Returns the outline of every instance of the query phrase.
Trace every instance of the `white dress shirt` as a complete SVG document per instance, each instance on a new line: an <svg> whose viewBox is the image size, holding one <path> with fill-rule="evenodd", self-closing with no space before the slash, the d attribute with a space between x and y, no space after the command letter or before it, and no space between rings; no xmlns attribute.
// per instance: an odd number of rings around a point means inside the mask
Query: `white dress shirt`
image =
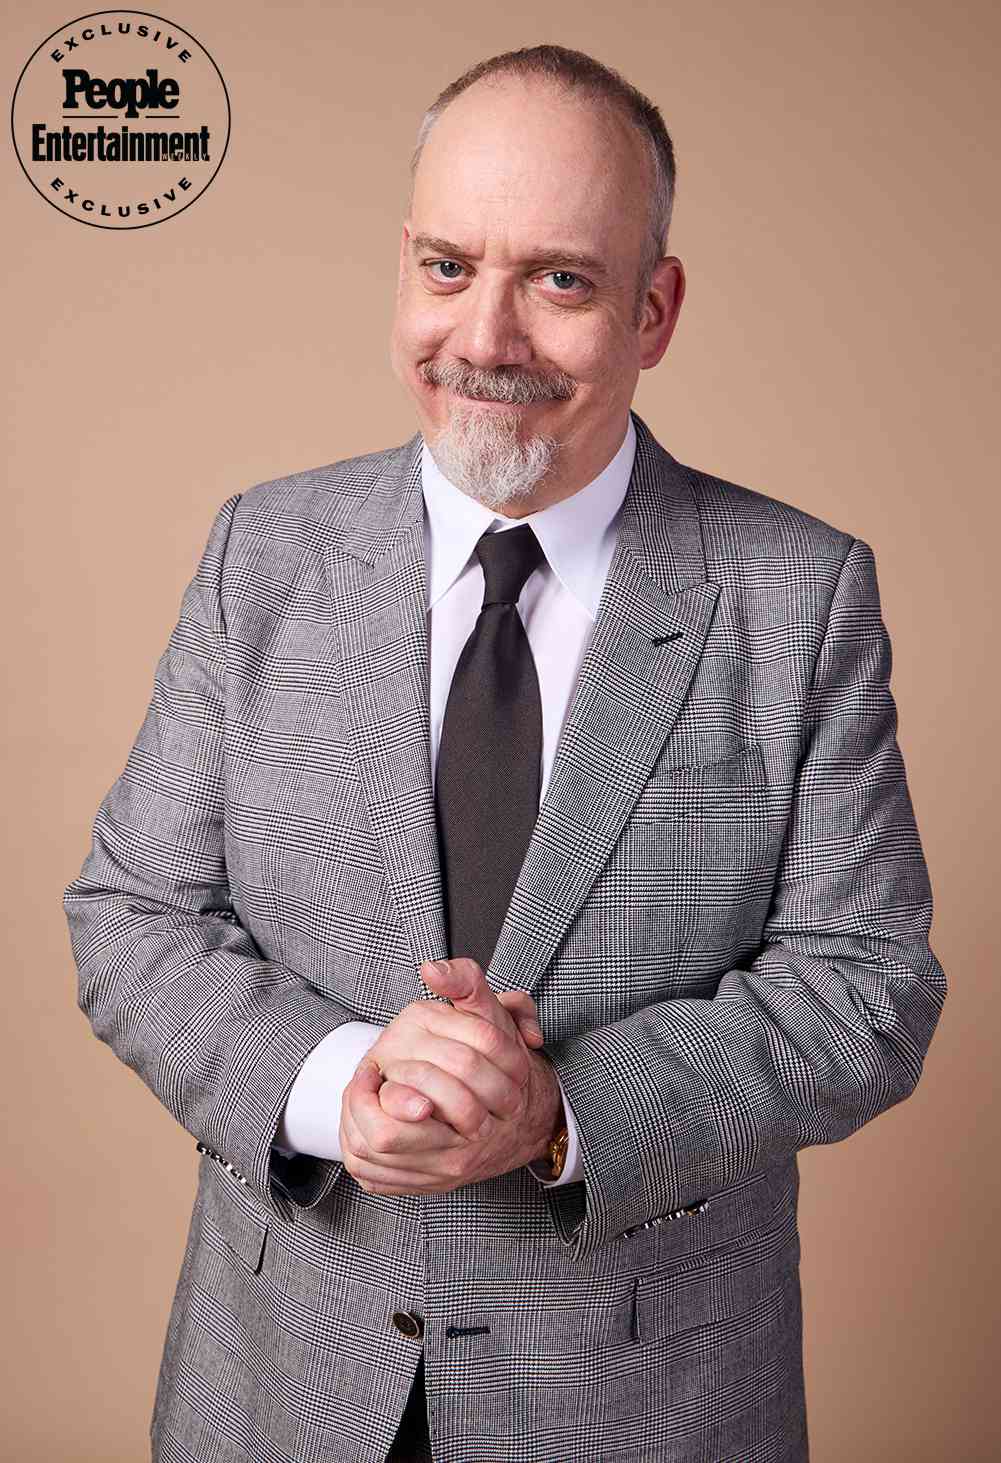
<svg viewBox="0 0 1001 1463"><path fill-rule="evenodd" d="M530 523L546 559L528 578L516 603L536 664L542 707L543 738L540 801L545 797L561 730L592 629L615 545L619 514L633 466L637 438L630 415L624 440L614 457L590 483L566 499L517 520L497 513L465 494L443 475L424 441L421 461L428 593L430 664L430 760L434 785L438 746L448 693L458 658L476 623L483 601L484 575L473 548L484 531L501 531ZM350 1021L328 1034L306 1058L291 1088L274 1146L286 1156L298 1151L340 1161L339 1124L342 1095L361 1059L385 1028L365 1021ZM561 1178L547 1181L534 1163L527 1166L541 1184L553 1187L583 1178L576 1121L563 1093L570 1144Z"/></svg>

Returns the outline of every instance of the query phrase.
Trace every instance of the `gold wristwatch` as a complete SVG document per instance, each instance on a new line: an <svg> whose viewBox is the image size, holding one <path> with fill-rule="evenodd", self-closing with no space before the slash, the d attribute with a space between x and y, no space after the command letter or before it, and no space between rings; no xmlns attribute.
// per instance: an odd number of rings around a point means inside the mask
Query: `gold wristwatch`
<svg viewBox="0 0 1001 1463"><path fill-rule="evenodd" d="M560 1177L565 1165L568 1148L569 1133L566 1123L562 1122L555 1134L550 1140L544 1155L544 1160L549 1166L551 1170L551 1177L555 1179Z"/></svg>

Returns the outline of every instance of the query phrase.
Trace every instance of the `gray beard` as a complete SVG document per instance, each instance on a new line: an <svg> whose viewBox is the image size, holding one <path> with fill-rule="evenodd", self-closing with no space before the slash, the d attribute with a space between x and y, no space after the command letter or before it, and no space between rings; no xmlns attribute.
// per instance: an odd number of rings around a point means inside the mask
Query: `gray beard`
<svg viewBox="0 0 1001 1463"><path fill-rule="evenodd" d="M494 510L503 512L506 505L528 498L552 469L559 455L560 444L553 438L538 433L523 440L519 438L520 425L516 413L498 413L453 403L447 424L428 447L441 472L465 494Z"/></svg>

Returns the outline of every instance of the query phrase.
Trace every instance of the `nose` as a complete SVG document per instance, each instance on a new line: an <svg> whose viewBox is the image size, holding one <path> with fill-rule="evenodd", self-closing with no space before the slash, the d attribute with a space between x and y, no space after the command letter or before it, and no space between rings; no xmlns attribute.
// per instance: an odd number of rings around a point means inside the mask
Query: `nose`
<svg viewBox="0 0 1001 1463"><path fill-rule="evenodd" d="M513 285L501 280L490 280L482 276L462 293L458 320L450 334L448 347L455 356L463 358L476 368L489 369L504 365L525 365L532 360L532 349L527 330L520 318Z"/></svg>

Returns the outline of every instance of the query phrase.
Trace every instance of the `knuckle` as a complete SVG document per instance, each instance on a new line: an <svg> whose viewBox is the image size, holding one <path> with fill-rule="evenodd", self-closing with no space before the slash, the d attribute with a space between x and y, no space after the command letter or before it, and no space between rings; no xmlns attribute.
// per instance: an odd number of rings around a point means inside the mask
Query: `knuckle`
<svg viewBox="0 0 1001 1463"><path fill-rule="evenodd" d="M371 1150L365 1156L371 1156L373 1150L378 1153L386 1153L392 1151L395 1132L395 1124L382 1120L376 1120L372 1126L370 1136Z"/></svg>
<svg viewBox="0 0 1001 1463"><path fill-rule="evenodd" d="M508 1039L507 1034L499 1026L487 1022L486 1029L480 1035L480 1051L489 1058L498 1055L502 1049L506 1047Z"/></svg>
<svg viewBox="0 0 1001 1463"><path fill-rule="evenodd" d="M462 1078L470 1078L475 1076L480 1066L480 1053L474 1048L461 1043L455 1054L455 1062L458 1069L458 1075Z"/></svg>
<svg viewBox="0 0 1001 1463"><path fill-rule="evenodd" d="M441 1159L441 1170L446 1178L460 1183L465 1175L468 1162L468 1150L464 1147L459 1149L451 1150Z"/></svg>
<svg viewBox="0 0 1001 1463"><path fill-rule="evenodd" d="M415 1093L428 1098L436 1069L431 1062L423 1059L413 1058L399 1062L396 1067L394 1080L398 1089L395 1095L404 1102Z"/></svg>
<svg viewBox="0 0 1001 1463"><path fill-rule="evenodd" d="M460 1117L464 1133L465 1131L474 1136L482 1125L484 1113L483 1105L474 1096L461 1102Z"/></svg>

